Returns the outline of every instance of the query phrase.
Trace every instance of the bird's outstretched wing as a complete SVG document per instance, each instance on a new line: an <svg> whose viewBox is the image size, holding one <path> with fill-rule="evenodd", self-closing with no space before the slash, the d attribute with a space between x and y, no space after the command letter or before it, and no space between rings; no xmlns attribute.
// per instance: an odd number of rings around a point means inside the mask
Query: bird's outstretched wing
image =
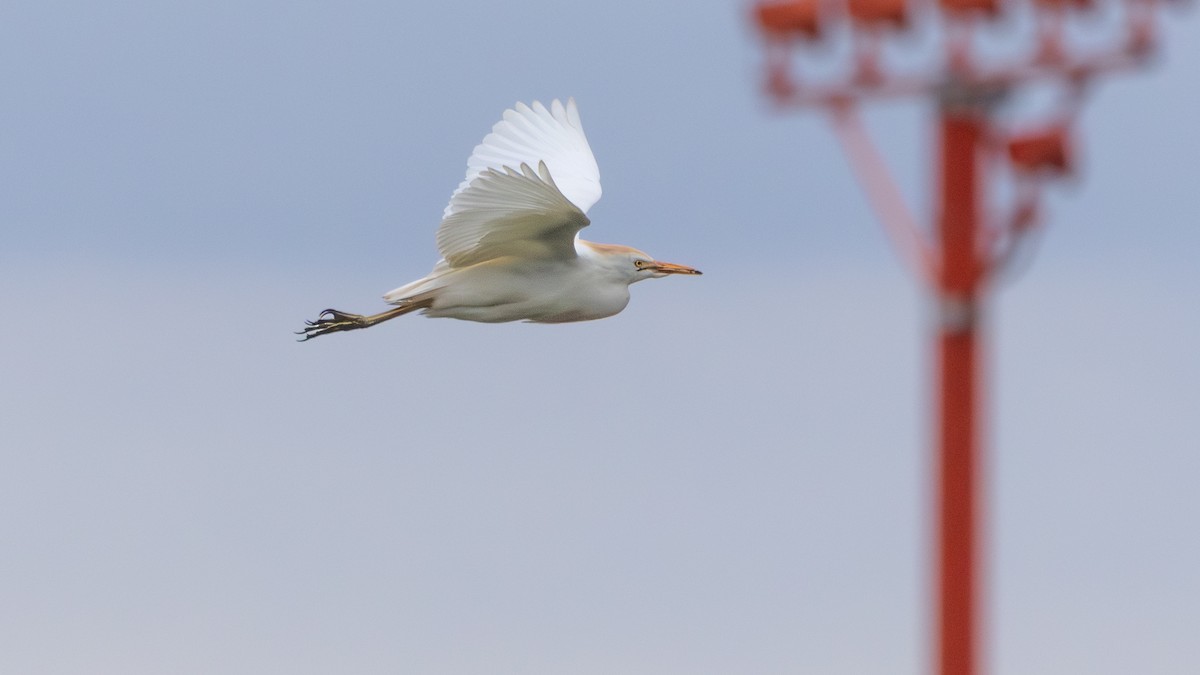
<svg viewBox="0 0 1200 675"><path fill-rule="evenodd" d="M556 99L549 109L536 101L531 107L519 103L507 112L469 158L466 178L452 196L437 233L437 245L444 259L455 268L503 256L538 257L574 257L574 235L589 222L584 214L601 196L598 168L583 131L573 98L565 106Z"/></svg>
<svg viewBox="0 0 1200 675"><path fill-rule="evenodd" d="M462 267L505 256L528 258L569 258L575 256L574 235L590 222L584 213L567 199L556 187L545 162L539 162L537 173L527 164L521 164L519 171L506 167L502 170L490 168L473 180L466 189L456 194L451 202L454 212L443 218L436 237L439 250L451 267Z"/></svg>

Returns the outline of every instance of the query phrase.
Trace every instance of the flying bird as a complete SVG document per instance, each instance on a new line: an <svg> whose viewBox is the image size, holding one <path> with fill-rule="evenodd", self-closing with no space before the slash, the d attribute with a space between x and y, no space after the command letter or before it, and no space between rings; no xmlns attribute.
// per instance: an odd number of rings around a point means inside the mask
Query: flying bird
<svg viewBox="0 0 1200 675"><path fill-rule="evenodd" d="M586 138L574 98L564 105L555 99L548 108L535 100L531 107L520 102L508 111L470 155L465 179L452 194L435 237L441 257L429 275L391 291L382 297L394 308L374 315L359 315L328 308L299 333L301 341L336 332L366 328L418 310L430 317L445 317L481 322L523 321L557 323L599 319L620 313L629 302L629 286L638 281L675 274L700 275L693 267L659 261L641 251L627 246L591 243L579 237L579 232L591 222L585 213L602 196L598 167Z"/></svg>

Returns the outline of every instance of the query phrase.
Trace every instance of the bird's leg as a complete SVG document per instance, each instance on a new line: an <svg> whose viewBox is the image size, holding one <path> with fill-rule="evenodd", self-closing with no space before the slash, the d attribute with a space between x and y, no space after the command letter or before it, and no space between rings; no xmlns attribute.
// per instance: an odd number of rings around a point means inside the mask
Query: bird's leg
<svg viewBox="0 0 1200 675"><path fill-rule="evenodd" d="M404 304L390 310L373 315L366 316L348 313L333 309L327 309L321 312L317 320L313 321L306 321L307 327L295 333L302 336L298 341L305 341L309 339L330 333L367 328L382 322L429 306L430 302L415 302Z"/></svg>

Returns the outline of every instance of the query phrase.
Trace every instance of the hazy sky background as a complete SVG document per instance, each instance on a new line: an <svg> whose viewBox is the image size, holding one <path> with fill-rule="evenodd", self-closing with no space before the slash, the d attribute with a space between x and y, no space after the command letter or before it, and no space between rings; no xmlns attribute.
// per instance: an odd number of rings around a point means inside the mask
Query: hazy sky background
<svg viewBox="0 0 1200 675"><path fill-rule="evenodd" d="M925 673L928 662L928 301L896 261L820 116L771 114L758 90L760 51L742 4L718 2L6 2L0 8L0 425L0 668L3 673L678 673ZM1106 81L1091 98L1081 122L1083 174L1049 201L1050 226L1029 271L998 290L990 318L988 660L991 673L1120 675L1200 672L1200 499L1200 269L1200 26L1194 13L1168 12L1165 52L1153 70ZM705 271L705 277L638 284L623 315L577 326L485 325L411 318L298 346L290 333L325 306L375 312L381 293L426 273L436 258L432 231L473 147L512 102L575 96L606 183L587 238L629 244ZM867 118L918 213L928 213L925 107L911 104L873 109Z"/></svg>

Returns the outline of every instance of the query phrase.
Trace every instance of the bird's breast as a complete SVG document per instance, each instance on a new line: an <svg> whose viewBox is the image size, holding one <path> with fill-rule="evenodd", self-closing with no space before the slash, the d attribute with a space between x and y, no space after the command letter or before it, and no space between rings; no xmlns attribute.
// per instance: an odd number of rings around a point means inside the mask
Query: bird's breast
<svg viewBox="0 0 1200 675"><path fill-rule="evenodd" d="M539 309L534 316L530 316L528 320L537 322L552 323L583 321L603 318L617 314L627 306L629 299L628 285L621 281L612 279L585 265L575 265L557 274L548 275L541 280L538 296L541 300Z"/></svg>
<svg viewBox="0 0 1200 675"><path fill-rule="evenodd" d="M526 260L519 263L482 265L457 272L439 295L428 315L489 322L527 321L545 323L560 323L599 319L619 313L629 303L628 285L578 260L537 262Z"/></svg>

